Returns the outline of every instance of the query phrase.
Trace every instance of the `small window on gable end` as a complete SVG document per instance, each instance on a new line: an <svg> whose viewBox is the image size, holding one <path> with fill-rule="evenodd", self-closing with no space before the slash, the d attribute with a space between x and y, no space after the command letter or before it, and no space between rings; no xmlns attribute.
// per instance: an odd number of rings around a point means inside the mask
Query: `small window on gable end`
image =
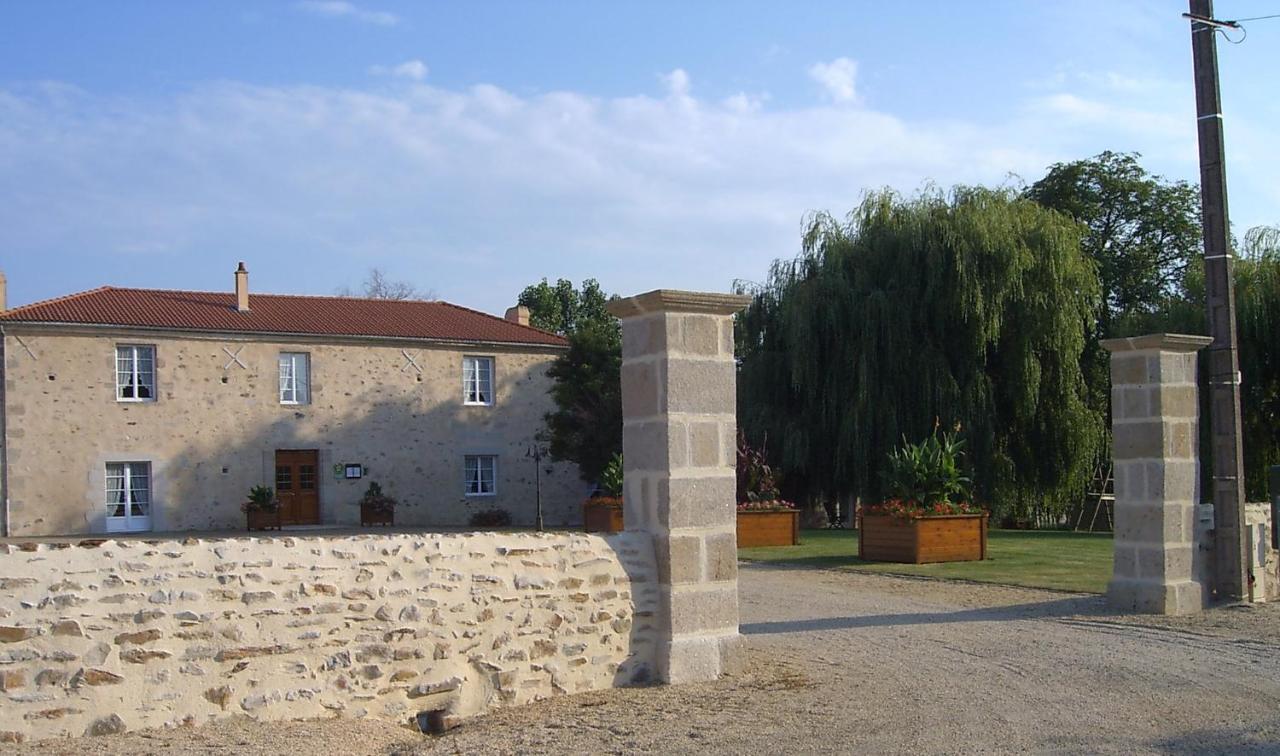
<svg viewBox="0 0 1280 756"><path fill-rule="evenodd" d="M492 357L464 356L463 361L463 378L464 404L471 405L493 405L493 368L494 362Z"/></svg>

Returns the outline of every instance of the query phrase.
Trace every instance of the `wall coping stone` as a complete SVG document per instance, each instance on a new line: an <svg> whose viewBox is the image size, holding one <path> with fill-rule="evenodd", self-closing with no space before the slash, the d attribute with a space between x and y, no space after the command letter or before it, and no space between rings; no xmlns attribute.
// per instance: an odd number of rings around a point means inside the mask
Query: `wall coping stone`
<svg viewBox="0 0 1280 756"><path fill-rule="evenodd" d="M745 308L751 302L751 297L747 295L711 293L664 289L660 289L626 298L613 300L607 304L608 312L620 318L629 318L657 312L671 312L702 313L720 315L731 315Z"/></svg>
<svg viewBox="0 0 1280 756"><path fill-rule="evenodd" d="M1134 351L1155 350L1186 353L1198 351L1210 345L1214 339L1208 336L1168 333L1156 333L1132 337L1108 339L1100 341L1101 346L1113 353Z"/></svg>

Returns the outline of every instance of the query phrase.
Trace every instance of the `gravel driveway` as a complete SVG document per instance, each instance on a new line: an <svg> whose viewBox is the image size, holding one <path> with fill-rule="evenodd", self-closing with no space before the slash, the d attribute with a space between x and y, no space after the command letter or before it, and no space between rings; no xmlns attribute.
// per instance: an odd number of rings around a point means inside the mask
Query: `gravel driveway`
<svg viewBox="0 0 1280 756"><path fill-rule="evenodd" d="M158 731L18 748L19 753L289 753L293 755L363 753L853 753L1098 752L1129 753L1280 752L1280 605L1217 610L1189 619L1108 616L1099 597L1020 589L841 572L748 566L741 570L742 629L749 647L744 670L717 683L584 694L493 713L434 740L385 723L343 720L261 725L242 718L192 730Z"/></svg>

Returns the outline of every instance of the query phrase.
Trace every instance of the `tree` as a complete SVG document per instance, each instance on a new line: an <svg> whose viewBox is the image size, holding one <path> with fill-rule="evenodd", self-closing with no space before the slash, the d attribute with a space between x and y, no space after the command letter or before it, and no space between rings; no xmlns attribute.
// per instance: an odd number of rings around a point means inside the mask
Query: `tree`
<svg viewBox="0 0 1280 756"><path fill-rule="evenodd" d="M1196 186L1183 181L1169 181L1146 172L1138 162L1139 154L1107 152L1089 159L1052 165L1046 175L1027 190L1026 196L1043 206L1063 213L1084 225L1081 246L1084 253L1096 263L1101 295L1098 301L1098 331L1103 339L1113 333L1112 324L1115 319L1154 313L1169 299L1184 294L1184 278L1191 260L1197 256L1201 243L1199 194Z"/></svg>
<svg viewBox="0 0 1280 756"><path fill-rule="evenodd" d="M576 462L584 481L596 483L614 455L622 452L622 420L620 374L621 362L621 330L619 321L606 310L608 298L594 279L585 279L579 291L569 280L559 279L553 287L544 278L540 283L526 287L518 299L519 304L530 308L530 325L565 336L569 342L569 350L556 359L548 373L555 381L551 391L557 409L546 416L550 453L554 459Z"/></svg>
<svg viewBox="0 0 1280 756"><path fill-rule="evenodd" d="M518 303L530 309L530 325L565 336L571 335L588 323L617 328L617 320L607 312L606 305L610 298L605 295L595 279L584 279L581 289L576 289L570 280L559 279L553 287L545 277L540 283L526 287L519 296Z"/></svg>
<svg viewBox="0 0 1280 756"><path fill-rule="evenodd" d="M621 345L617 324L610 328L591 323L570 334L568 351L555 360L548 372L554 382L551 391L557 409L546 416L550 452L553 458L577 463L583 481L596 483L612 458L622 452L622 414L620 381Z"/></svg>
<svg viewBox="0 0 1280 756"><path fill-rule="evenodd" d="M1280 464L1280 227L1259 226L1249 230L1237 246L1233 269L1236 298L1238 356L1241 374L1242 446L1245 470L1245 495L1251 501L1263 501L1268 497L1267 474L1269 466ZM1194 259L1188 271L1185 296L1173 300L1140 329L1146 332L1206 333L1207 328L1203 259ZM1202 486L1210 486L1212 481L1212 462L1208 422L1201 422L1201 456ZM1202 419L1210 416L1207 352L1201 351L1198 375Z"/></svg>
<svg viewBox="0 0 1280 756"><path fill-rule="evenodd" d="M888 455L905 439L917 442L938 427L958 431L968 446L976 499L1000 513L1024 513L1033 505L1062 506L1079 495L1103 432L1102 415L1088 405L1079 361L1099 293L1094 265L1080 253L1080 227L1073 221L1005 191L961 187L947 195L931 190L909 200L890 192L872 193L844 224L823 213L811 220L798 258L776 264L740 319L739 417L750 438L766 435L783 472L784 494L833 497L849 494L873 501L881 498Z"/></svg>
<svg viewBox="0 0 1280 756"><path fill-rule="evenodd" d="M434 292L430 290L420 290L414 285L406 281L399 281L389 278L386 273L379 268L373 267L369 271L362 285L363 296L372 299L399 300L427 300L436 298ZM342 296L355 296L349 287L343 287L337 292Z"/></svg>

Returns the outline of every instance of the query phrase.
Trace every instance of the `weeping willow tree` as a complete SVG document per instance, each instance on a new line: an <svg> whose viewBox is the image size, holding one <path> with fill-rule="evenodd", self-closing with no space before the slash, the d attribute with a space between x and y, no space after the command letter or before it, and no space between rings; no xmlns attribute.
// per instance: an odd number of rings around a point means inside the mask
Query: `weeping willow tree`
<svg viewBox="0 0 1280 756"><path fill-rule="evenodd" d="M1241 375L1242 447L1245 470L1245 493L1249 501L1267 500L1267 471L1269 466L1280 464L1280 227L1259 226L1249 230L1235 247L1237 254L1233 263L1236 305L1238 356ZM1162 331L1190 333L1207 333L1203 259L1194 259L1188 271L1185 295L1170 301L1164 309L1149 316L1121 324L1120 336ZM1209 423L1202 420L1200 454L1203 491L1209 491L1212 479L1212 455ZM1200 354L1199 384L1202 418L1209 418L1208 352L1203 350Z"/></svg>
<svg viewBox="0 0 1280 756"><path fill-rule="evenodd" d="M1105 431L1102 416L1087 406L1079 359L1099 295L1095 267L1081 254L1079 225L1007 191L959 187L947 195L934 189L908 199L888 191L871 195L842 223L824 213L811 219L797 259L777 262L739 321L739 420L755 444L766 438L770 456L783 469L784 483L793 495L881 497L886 457L904 439L919 440L939 426L963 436L978 500L998 513L1023 514L1033 507L1062 506L1079 495Z"/></svg>

